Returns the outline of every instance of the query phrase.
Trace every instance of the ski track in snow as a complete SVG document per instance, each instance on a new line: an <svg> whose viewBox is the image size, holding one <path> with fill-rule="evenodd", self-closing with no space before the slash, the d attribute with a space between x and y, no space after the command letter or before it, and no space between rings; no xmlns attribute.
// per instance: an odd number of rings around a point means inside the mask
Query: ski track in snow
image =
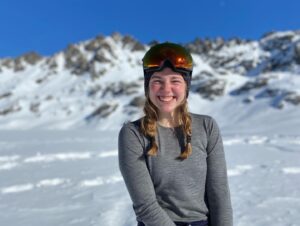
<svg viewBox="0 0 300 226"><path fill-rule="evenodd" d="M35 155L27 157L23 157L19 155L4 156L0 156L0 171L12 170L17 167L21 167L25 164L51 163L60 162L87 160L97 158L101 159L111 157L117 157L117 150L112 150L110 151L103 151L99 153L91 152L64 152L53 154L44 154L38 153ZM52 178L39 181L35 184L29 182L24 184L14 185L2 188L0 190L2 194L14 193L28 191L35 189L41 188L59 186L59 185L76 184L69 178ZM239 137L235 137L223 140L224 146L230 146L240 144L245 144L256 145L270 143L268 144L277 143L277 138L271 139L265 136L253 136L245 138ZM121 175L114 175L109 177L97 177L93 179L84 180L77 182L77 186L82 187L90 187L99 186L107 184L112 184L123 181ZM233 168L229 168L227 172L229 177L240 176L254 169L255 166L251 165L237 165ZM286 167L281 169L284 174L300 174L300 167ZM299 137L285 137L287 142L293 144L300 144ZM6 146L10 146L9 144L2 142Z"/></svg>
<svg viewBox="0 0 300 226"><path fill-rule="evenodd" d="M49 163L75 161L81 161L98 158L99 160L104 159L112 157L117 158L117 150L109 150L107 151L103 151L99 153L95 152L62 152L54 154L44 154L38 153L32 156L25 157L19 156L21 155L0 156L0 172L5 171L12 170L17 167L19 168L26 165L31 164L36 164ZM68 178L47 178L37 182L36 184L30 182L21 184L17 184L6 187L0 188L1 194L9 194L30 191L35 189L44 188L50 187L71 185L83 188L85 188L104 185L117 183L124 180L123 179L120 174L104 177L98 177L77 182L72 181L72 179Z"/></svg>
<svg viewBox="0 0 300 226"><path fill-rule="evenodd" d="M49 154L43 154L37 153L36 155L23 158L22 157L18 155L6 156L0 156L0 171L3 170L7 170L14 169L12 168L23 166L21 165L31 163L56 162L60 161L64 162L69 161L83 160L87 160L93 158L102 158L113 157L117 156L117 150L112 150L114 151L107 151L99 153L100 154L89 152L76 152Z"/></svg>
<svg viewBox="0 0 300 226"><path fill-rule="evenodd" d="M37 153L36 155L27 157L22 159L22 157L18 155L4 156L0 156L0 170L9 170L14 168L20 166L25 163L38 163L47 162L66 161L87 160L93 158L98 158L117 157L117 150L110 150L112 151L107 151L99 153L87 152L65 152L53 154L43 154ZM271 139L267 137L263 136L252 136L247 138L242 138L234 137L236 138L225 139L223 142L225 146L230 146L240 144L248 144L252 145L263 144L278 144L278 138ZM300 137L286 137L285 140L286 143L295 144L300 144ZM0 145L1 148L1 142Z"/></svg>
<svg viewBox="0 0 300 226"><path fill-rule="evenodd" d="M71 179L61 178L53 178L51 179L45 179L40 181L35 184L29 183L14 185L2 188L0 190L2 194L8 194L22 192L29 191L34 189L59 186L67 185L71 185L76 186L74 182L73 183ZM78 187L85 188L104 185L110 184L114 184L123 181L123 178L119 175L112 175L114 176L104 177L98 177L93 179L85 180L76 183Z"/></svg>
<svg viewBox="0 0 300 226"><path fill-rule="evenodd" d="M300 174L300 167L287 167L282 169L285 174Z"/></svg>
<svg viewBox="0 0 300 226"><path fill-rule="evenodd" d="M288 144L293 144L300 145L300 136L286 136L278 135L271 137L266 136L262 136L252 135L254 136L246 137L241 137L237 136L224 139L223 144L229 146L239 144L248 144L252 145L261 144L276 144L281 142L282 141L283 141Z"/></svg>
<svg viewBox="0 0 300 226"><path fill-rule="evenodd" d="M73 152L65 153L47 154L43 154L37 153L36 155L23 158L18 155L4 156L0 156L0 170L12 170L13 168L20 167L25 164L50 163L60 162L75 161L86 160L94 158L104 159L110 157L117 157L117 150L113 150L111 151L105 151L100 153L86 152ZM35 184L29 183L14 185L2 188L0 190L2 194L7 194L28 191L39 188L52 187L61 185L65 185L76 184L71 179L67 178L54 178L50 179L45 179L40 181ZM107 177L99 177L92 179L84 180L76 183L78 187L91 187L109 184L113 184L119 182L123 180L120 174Z"/></svg>
<svg viewBox="0 0 300 226"><path fill-rule="evenodd" d="M241 175L246 172L253 169L253 166L249 165L236 165L235 168L229 169L228 168L227 173L229 177L232 176L236 176Z"/></svg>
<svg viewBox="0 0 300 226"><path fill-rule="evenodd" d="M114 172L110 163L114 163L116 168L118 151L113 149L107 149L102 151L62 151L55 153L48 151L32 153L26 155L26 152L18 151L17 153L11 152L5 152L4 156L0 151L0 176L7 173L12 173L16 170L28 172L29 173L34 172L41 177L33 179L27 178L18 183L16 179L13 183L0 186L0 200L6 198L14 197L15 194L40 194L45 192L50 194L54 191L62 191L66 195L70 189L75 193L70 200L91 203L94 199L95 188L97 190L102 188L104 199L100 198L100 203L106 200L107 209L99 205L103 209L100 214L95 213L94 218L89 218L84 215L74 215L72 219L67 221L66 225L101 225L114 226L117 218L118 225L127 226L132 226L136 225L130 200L127 193L120 193L121 197L117 198L114 192L115 188L123 187L125 192L123 179L118 170ZM296 208L300 207L300 199L294 197L296 193L285 196L280 196L278 192L274 197L258 198L254 199L248 194L260 194L250 185L251 190L246 190L249 185L246 178L255 178L257 174L263 173L266 177L273 176L274 172L281 177L295 177L299 178L300 172L300 165L288 165L282 164L282 160L278 159L273 165L268 163L257 162L242 156L243 161L228 165L227 174L228 172L229 181L233 180L234 188L233 199L240 195L238 205L246 205L243 203L249 203L249 208L255 206L255 208L263 210L268 209L274 205L291 205ZM267 151L271 152L275 150L284 155L284 153L296 154L300 153L300 136L271 136L273 137L253 135L255 136L234 136L224 137L223 142L228 156L235 146L242 147L254 147L253 150L257 147L269 148ZM255 225L263 226L267 221L263 222L247 216L247 213L240 212L237 207L236 216L237 226L248 226L252 220ZM95 165L104 166L100 169L105 171L100 175L95 172L90 173L89 168L90 161L95 161ZM56 207L45 207L40 209L40 211L53 210L67 211L65 207L74 205L66 202L57 209ZM0 149L8 150L13 150L14 144L7 142L0 142ZM87 167L77 176L74 172L75 169L73 164L78 165L82 164ZM74 206L79 205L78 207L71 211L82 210L86 207L80 203L75 203ZM268 185L259 184L261 191L268 192ZM35 208L31 207L31 213L36 214ZM289 216L295 216L295 213L290 212ZM293 145L294 149L290 149L289 145ZM40 144L35 139L34 144ZM85 139L79 139L81 143ZM127 219L122 220L125 215ZM239 184L242 180L244 184ZM285 220L284 215L281 219ZM57 170L56 167L62 167ZM73 172L71 175L67 172ZM114 199L108 197L115 197Z"/></svg>

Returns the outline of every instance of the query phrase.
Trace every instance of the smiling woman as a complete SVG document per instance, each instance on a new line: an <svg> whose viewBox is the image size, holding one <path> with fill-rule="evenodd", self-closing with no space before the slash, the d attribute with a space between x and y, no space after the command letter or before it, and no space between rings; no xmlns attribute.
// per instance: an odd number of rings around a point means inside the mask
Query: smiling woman
<svg viewBox="0 0 300 226"><path fill-rule="evenodd" d="M160 124L169 127L173 126L168 123L174 118L174 113L178 106L182 104L184 101L187 87L185 82L183 78L180 73L172 71L172 69L168 68L164 68L162 71L156 72L153 75L150 80L149 87L149 97L151 101L158 109L160 113L159 115L160 119Z"/></svg>
<svg viewBox="0 0 300 226"><path fill-rule="evenodd" d="M232 210L229 191L225 158L221 136L217 124L211 116L189 113L187 100L192 74L192 58L189 52L181 46L173 43L164 43L153 46L145 55L143 61L146 100L144 108L145 116L138 120L125 124L119 134L119 167L132 200L134 209L139 226L173 226L177 225L186 226L232 226Z"/></svg>

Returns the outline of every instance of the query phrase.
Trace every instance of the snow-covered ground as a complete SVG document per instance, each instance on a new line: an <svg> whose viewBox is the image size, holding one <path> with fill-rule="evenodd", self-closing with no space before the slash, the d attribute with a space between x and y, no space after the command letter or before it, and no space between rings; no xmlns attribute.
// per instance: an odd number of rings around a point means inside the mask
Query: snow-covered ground
<svg viewBox="0 0 300 226"><path fill-rule="evenodd" d="M135 226L136 222L130 199L118 168L117 153L117 137L118 131L70 130L61 131L55 130L31 130L27 131L0 131L0 225L7 226L69 226L73 225L82 226L117 226ZM223 131L223 137L228 167L228 171L234 214L234 226L264 226L268 225L277 226L294 226L299 225L300 195L300 134L289 135L271 132L266 135L251 133L235 133Z"/></svg>
<svg viewBox="0 0 300 226"><path fill-rule="evenodd" d="M130 199L118 168L117 147L117 139L118 131L123 122L141 117L142 110L137 103L132 105L132 101L144 96L143 76L141 61L146 49L133 48L138 42L116 34L111 37L98 38L73 45L51 57L42 57L33 64L24 57L16 59L0 59L0 226L93 226L135 226L136 222ZM220 126L223 135L234 214L234 226L300 226L300 215L300 106L300 31L272 33L260 40L251 42L231 40L216 48L209 48L208 53L193 52L195 64L189 102L191 112L206 114L214 117ZM204 46L193 44L196 49Z"/></svg>

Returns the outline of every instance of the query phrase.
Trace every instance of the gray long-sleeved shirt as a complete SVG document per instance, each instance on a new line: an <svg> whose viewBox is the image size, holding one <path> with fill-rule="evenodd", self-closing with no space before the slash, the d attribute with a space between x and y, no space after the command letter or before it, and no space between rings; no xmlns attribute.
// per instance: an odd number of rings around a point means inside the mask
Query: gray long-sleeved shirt
<svg viewBox="0 0 300 226"><path fill-rule="evenodd" d="M189 222L209 219L209 226L232 226L232 210L229 191L225 158L222 141L218 126L213 118L209 116L192 114L192 155L185 160L181 161L176 159L180 154L184 146L184 137L182 132L179 127L174 129L163 127L158 125L156 140L158 144L158 155L154 157L146 156L150 143L144 135L139 131L140 120L124 124L119 134L119 167L132 201L137 220L142 222L147 226L175 226L174 221Z"/></svg>

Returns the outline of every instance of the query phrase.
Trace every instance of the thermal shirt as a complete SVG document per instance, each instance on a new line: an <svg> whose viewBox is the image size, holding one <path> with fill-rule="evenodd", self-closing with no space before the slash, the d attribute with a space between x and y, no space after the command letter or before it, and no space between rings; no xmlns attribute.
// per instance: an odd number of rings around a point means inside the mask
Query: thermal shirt
<svg viewBox="0 0 300 226"><path fill-rule="evenodd" d="M229 190L225 157L221 135L217 123L211 116L194 114L191 113L192 127L192 137L191 141L192 149L192 154L185 160L177 159L185 147L185 136L180 126L172 128L162 126L157 123L156 143L158 144L158 149L157 156L147 156L151 143L148 138L143 135L140 129L141 119L131 122L125 123L119 133L118 153L119 163L119 168L132 201L137 221L143 222L147 226L175 226L175 221L184 222L190 222L204 220L208 220L210 226L233 226L232 213L232 209Z"/></svg>

